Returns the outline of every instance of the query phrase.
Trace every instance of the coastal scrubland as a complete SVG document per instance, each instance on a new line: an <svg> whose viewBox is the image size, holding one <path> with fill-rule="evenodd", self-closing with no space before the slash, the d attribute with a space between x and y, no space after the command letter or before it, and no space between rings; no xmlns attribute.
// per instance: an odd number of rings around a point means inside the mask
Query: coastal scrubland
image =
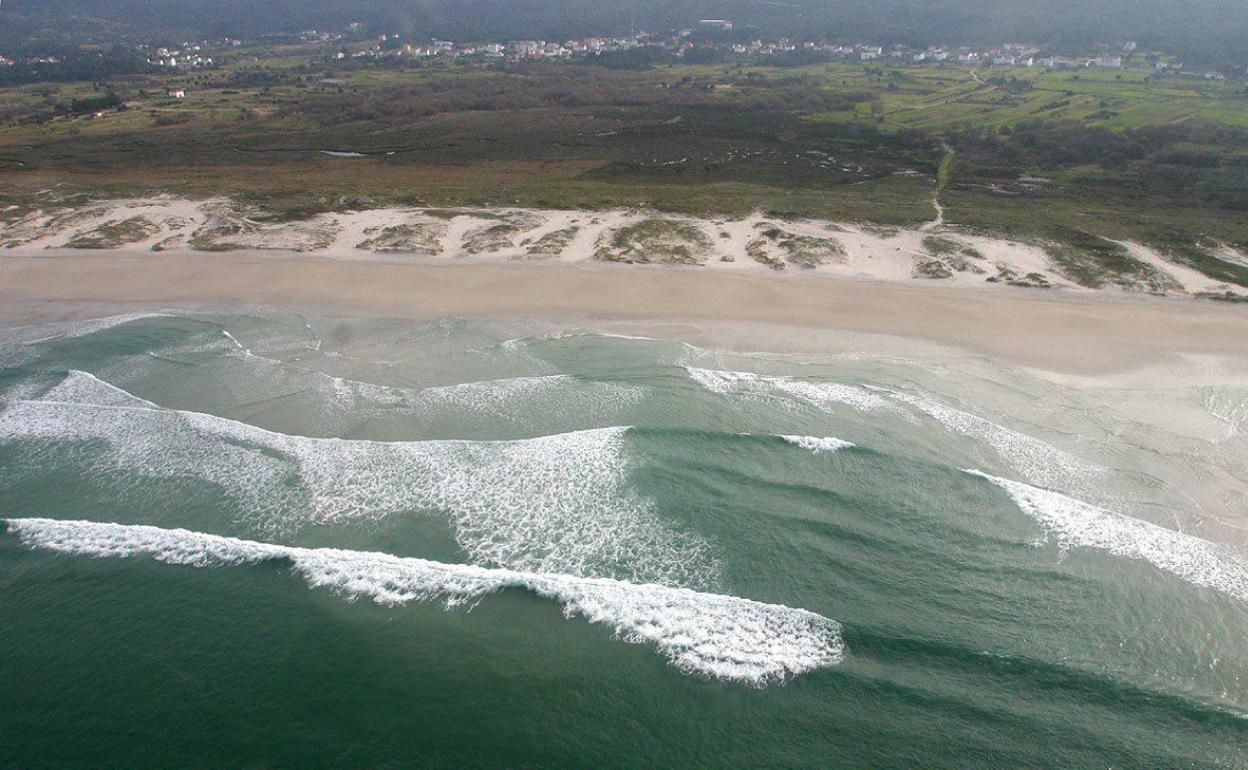
<svg viewBox="0 0 1248 770"><path fill-rule="evenodd" d="M1208 81L1153 73L995 68L989 71L871 62L762 67L744 63L670 64L624 69L579 63L514 64L492 68L441 64L400 68L337 61L319 51L291 45L243 53L229 66L184 77L130 76L103 83L35 84L0 92L0 195L7 221L48 205L165 193L203 199L221 195L258 208L273 220L296 220L331 211L386 206L610 210L624 208L698 217L763 215L778 225L803 217L881 227L919 227L938 218L944 228L1040 244L1082 286L1163 281L1112 244L1132 240L1225 284L1248 286L1248 266L1234 256L1248 250L1248 94L1238 81ZM764 238L755 251L771 259L821 262L835 257L835 250ZM503 222L479 233L478 249L489 252L517 233ZM933 255L937 272L978 261L955 253ZM74 108L103 98L117 106L86 113ZM186 99L165 98L168 85L187 87ZM421 238L426 230L384 233L385 238Z"/></svg>

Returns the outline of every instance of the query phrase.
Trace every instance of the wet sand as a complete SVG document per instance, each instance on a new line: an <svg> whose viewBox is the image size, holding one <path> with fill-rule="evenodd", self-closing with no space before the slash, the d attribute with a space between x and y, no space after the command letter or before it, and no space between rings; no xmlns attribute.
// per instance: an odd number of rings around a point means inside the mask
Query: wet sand
<svg viewBox="0 0 1248 770"><path fill-rule="evenodd" d="M158 256L111 251L28 257L9 256L0 261L0 294L5 322L25 323L100 315L100 306L119 308L278 306L317 313L422 319L445 316L546 319L646 331L742 350L821 353L857 350L915 356L961 352L1039 371L1075 384L1147 387L1188 384L1234 384L1248 382L1248 307L1178 300L1104 297L1021 289L973 290L799 276L763 276L714 273L704 270L601 265L467 264L400 264L238 252Z"/></svg>

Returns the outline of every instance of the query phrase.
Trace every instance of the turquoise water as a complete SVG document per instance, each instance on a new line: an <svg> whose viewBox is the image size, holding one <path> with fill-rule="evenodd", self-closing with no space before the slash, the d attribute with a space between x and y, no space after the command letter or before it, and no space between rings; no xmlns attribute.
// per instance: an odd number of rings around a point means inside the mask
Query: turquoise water
<svg viewBox="0 0 1248 770"><path fill-rule="evenodd" d="M527 324L324 319L272 313L139 315L0 332L0 518L0 766L503 766L1240 767L1248 763L1248 568L1234 516L1242 511L1247 394L1229 388L1160 393L1151 412L1137 394L1076 392L982 362L731 354L681 343Z"/></svg>

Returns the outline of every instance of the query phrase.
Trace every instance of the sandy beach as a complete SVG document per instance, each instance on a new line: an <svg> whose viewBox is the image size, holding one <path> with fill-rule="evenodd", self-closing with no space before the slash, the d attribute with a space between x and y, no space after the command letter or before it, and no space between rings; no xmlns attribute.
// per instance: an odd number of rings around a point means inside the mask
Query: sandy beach
<svg viewBox="0 0 1248 770"><path fill-rule="evenodd" d="M1121 275L1095 289L1075 284L1042 243L1026 243L967 232L934 221L911 229L809 220L781 221L759 213L743 218L691 218L640 210L589 210L365 208L282 221L230 199L153 198L100 201L72 208L55 204L8 219L0 230L0 296L5 300L4 321L18 323L95 315L135 308L277 306L328 314L419 319L449 316L572 322L738 350L795 353L870 353L913 357L981 356L1039 373L1062 384L1130 388L1248 383L1248 314L1242 305L1195 300L1233 290L1136 242L1119 244L1140 266L1129 280Z"/></svg>
<svg viewBox="0 0 1248 770"><path fill-rule="evenodd" d="M1248 315L1242 307L1173 299L1116 297L1009 289L977 290L864 281L829 280L807 275L746 275L687 268L593 265L356 262L297 255L274 256L242 251L207 254L142 254L101 251L6 257L0 261L0 295L5 323L15 324L90 317L132 308L275 306L328 314L422 319L445 316L546 319L584 323L633 333L675 337L737 350L808 353L868 351L913 357L970 354L1037 371L1068 383L1142 388L1188 385L1222 385L1248 382Z"/></svg>

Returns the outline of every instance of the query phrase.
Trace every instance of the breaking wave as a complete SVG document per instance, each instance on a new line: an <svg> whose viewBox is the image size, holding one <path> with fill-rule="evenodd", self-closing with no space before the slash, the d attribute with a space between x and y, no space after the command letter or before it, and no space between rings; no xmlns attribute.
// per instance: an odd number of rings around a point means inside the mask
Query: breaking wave
<svg viewBox="0 0 1248 770"><path fill-rule="evenodd" d="M423 388L408 388L382 385L343 378L257 355L226 331L222 333L231 344L229 351L260 370L252 381L267 382L276 377L294 377L304 387L310 387L324 403L339 411L356 417L382 413L407 412L418 414L433 412L454 412L522 421L524 416L547 413L541 406L557 402L562 413L575 414L589 420L601 420L641 401L645 396L645 390L637 386L580 379L564 374L506 378Z"/></svg>
<svg viewBox="0 0 1248 770"><path fill-rule="evenodd" d="M854 448L854 444L837 438L794 435L780 435L779 437L788 443L810 451L816 454L825 453L834 453L844 449Z"/></svg>
<svg viewBox="0 0 1248 770"><path fill-rule="evenodd" d="M848 406L868 412L896 411L897 407L881 396L865 388L837 383L812 381L790 377L760 375L755 373L714 370L685 366L689 376L707 390L722 395L734 395L788 402L799 401L825 411L831 411L837 406Z"/></svg>
<svg viewBox="0 0 1248 770"><path fill-rule="evenodd" d="M572 576L447 564L374 552L282 546L194 532L146 526L30 518L7 520L8 530L17 534L25 546L72 554L122 558L146 554L164 563L202 567L288 560L310 586L329 589L347 598L368 598L385 605L442 599L448 607L474 602L506 588L520 588L561 603L566 615L613 627L617 637L631 643L651 644L680 671L761 686L814 670L838 665L846 655L839 624L809 611L685 589Z"/></svg>
<svg viewBox="0 0 1248 770"><path fill-rule="evenodd" d="M910 405L933 418L948 429L959 434L984 441L1017 471L1033 482L1047 486L1058 486L1071 484L1084 485L1094 481L1102 475L1101 469L1087 464L1070 454L1044 441L999 425L981 417L944 405L925 395L892 391L887 391L893 398Z"/></svg>
<svg viewBox="0 0 1248 770"><path fill-rule="evenodd" d="M1226 440L1245 434L1248 423L1248 389L1210 388L1200 393L1201 405L1213 416L1227 426Z"/></svg>
<svg viewBox="0 0 1248 770"><path fill-rule="evenodd" d="M474 563L535 572L554 572L698 587L716 586L720 567L707 540L669 526L659 516L652 501L629 488L625 440L628 427L598 429L513 441L437 441L391 442L313 438L276 433L217 416L157 407L82 372L75 372L36 400L10 401L0 413L0 441L33 440L23 451L23 464L55 464L58 447L65 441L99 441L106 445L76 460L77 466L115 483L127 483L118 469L148 477L201 479L214 485L235 502L246 524L264 533L290 532L307 523L328 524L430 510L444 512L453 526L456 541Z"/></svg>
<svg viewBox="0 0 1248 770"><path fill-rule="evenodd" d="M101 380L90 373L74 370L58 383L44 392L37 400L70 404L76 404L153 409L161 409L157 405Z"/></svg>
<svg viewBox="0 0 1248 770"><path fill-rule="evenodd" d="M0 330L0 344L32 345L57 339L81 337L135 321L153 318L166 318L173 317L171 313L157 312L136 312L93 319L22 326Z"/></svg>
<svg viewBox="0 0 1248 770"><path fill-rule="evenodd" d="M1234 549L1141 520L1102 509L1058 493L997 477L975 470L965 470L970 474L982 478L1003 489L1023 512L1034 519L1064 548L1084 547L1105 550L1117 556L1146 561L1195 585L1214 589L1248 602L1248 565Z"/></svg>

